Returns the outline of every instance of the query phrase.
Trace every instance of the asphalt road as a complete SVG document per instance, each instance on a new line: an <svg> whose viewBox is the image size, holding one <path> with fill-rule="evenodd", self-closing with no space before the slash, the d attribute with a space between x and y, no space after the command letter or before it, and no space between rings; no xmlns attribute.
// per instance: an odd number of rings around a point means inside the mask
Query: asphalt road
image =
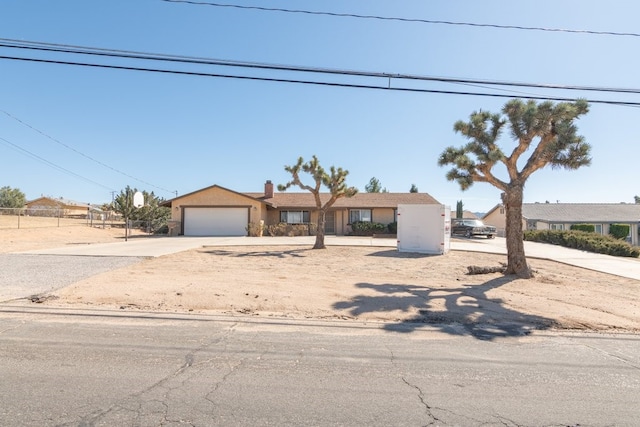
<svg viewBox="0 0 640 427"><path fill-rule="evenodd" d="M637 426L640 418L640 338L628 335L552 334L544 333L518 338L484 340L458 335L454 327L447 333L424 328L390 331L378 325L336 321L328 323L263 319L131 314L116 312L73 312L1 307L0 320L0 425L45 426L176 426L180 425L301 426Z"/></svg>
<svg viewBox="0 0 640 427"><path fill-rule="evenodd" d="M528 336L500 338L488 333L471 335L455 325L436 328L418 324L389 328L381 324L346 322L318 322L251 317L234 318L111 311L68 311L21 304L2 304L0 314L0 425L61 426L295 425L412 426L637 426L640 412L640 337L632 335L579 334L536 332ZM16 284L13 292L23 296L33 293L34 281L56 287L100 271L139 261L138 257L202 246L205 240L173 239L165 241L147 239L134 245L122 246L110 255L94 253L2 254L0 279ZM472 240L455 240L461 250L500 251L499 241ZM94 246L91 251L113 251L115 246ZM247 240L233 239L218 244L246 244ZM31 282L16 279L21 272L31 276ZM361 244L382 244L365 238ZM624 264L634 272L638 264Z"/></svg>

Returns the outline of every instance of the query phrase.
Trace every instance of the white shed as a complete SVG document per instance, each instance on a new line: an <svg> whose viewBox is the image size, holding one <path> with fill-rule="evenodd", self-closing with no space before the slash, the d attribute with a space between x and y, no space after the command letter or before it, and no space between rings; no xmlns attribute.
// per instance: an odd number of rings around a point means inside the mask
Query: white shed
<svg viewBox="0 0 640 427"><path fill-rule="evenodd" d="M427 205L423 204L419 205L399 204L397 214L397 234L398 238L397 243L398 250L402 252L413 252L431 254L444 254L448 252L450 248L450 229L451 225L450 214L450 209L448 206L436 204Z"/></svg>

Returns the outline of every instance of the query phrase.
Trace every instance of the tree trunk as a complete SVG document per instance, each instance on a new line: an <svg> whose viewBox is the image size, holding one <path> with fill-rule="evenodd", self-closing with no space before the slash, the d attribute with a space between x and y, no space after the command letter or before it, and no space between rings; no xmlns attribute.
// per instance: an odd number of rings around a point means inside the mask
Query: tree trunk
<svg viewBox="0 0 640 427"><path fill-rule="evenodd" d="M524 248L522 220L523 184L511 184L503 195L503 202L505 207L506 221L507 268L504 274L514 274L522 278L529 278L533 277L532 273L527 263Z"/></svg>
<svg viewBox="0 0 640 427"><path fill-rule="evenodd" d="M325 249L326 247L324 243L325 231L325 211L321 208L318 212L318 218L315 243L312 249Z"/></svg>

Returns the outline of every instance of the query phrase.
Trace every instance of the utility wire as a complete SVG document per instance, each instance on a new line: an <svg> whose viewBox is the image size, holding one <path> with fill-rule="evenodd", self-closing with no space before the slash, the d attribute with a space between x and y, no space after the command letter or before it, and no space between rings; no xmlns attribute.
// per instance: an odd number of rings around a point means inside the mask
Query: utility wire
<svg viewBox="0 0 640 427"><path fill-rule="evenodd" d="M115 172L132 179L141 183L169 193L173 193L172 191L156 186L117 169L81 152L78 150L54 138L38 129L5 111L1 109L0 111L12 119L40 134L46 138L88 159L94 162Z"/></svg>
<svg viewBox="0 0 640 427"><path fill-rule="evenodd" d="M362 77L368 77L401 80L428 81L444 83L501 86L584 91L639 94L640 89L630 88L601 87L519 82L478 79L426 76L406 74L336 69L317 67L285 65L231 60L151 53L90 47L17 40L0 38L0 47L41 51L109 57L182 63L221 66L278 71L284 71Z"/></svg>
<svg viewBox="0 0 640 427"><path fill-rule="evenodd" d="M373 89L408 92L476 96L506 98L514 98L510 95L490 93L455 91L413 88L407 87L394 87L389 84L384 86L378 85L354 84L320 81L252 76L248 76L214 73L162 69L89 63L31 58L4 56L0 56L1 59L76 66L123 70L150 72L168 74L248 80L287 83L293 83L324 86L350 88ZM588 103L640 107L640 102L591 99L585 99ZM573 102L577 98L541 96L518 96L523 99L542 100Z"/></svg>
<svg viewBox="0 0 640 427"><path fill-rule="evenodd" d="M317 11L295 9L275 8L256 6L249 6L208 2L200 2L188 0L160 0L169 3L180 3L192 5L207 6L225 8L231 8L247 10L255 10L273 12L279 12L301 14L330 16L337 17L406 22L426 24L432 24L489 28L534 31L586 34L595 35L623 36L630 37L640 37L640 33L585 30L522 26L478 23L462 22L439 20L432 20L413 18L391 17L372 15L365 15L349 13L341 13Z"/></svg>
<svg viewBox="0 0 640 427"><path fill-rule="evenodd" d="M2 141L7 145L25 155L43 163L57 170L73 176L85 181L96 185L106 189L110 191L114 191L113 189L95 181L71 171L50 161L27 150L11 142L4 138L0 137L0 141Z"/></svg>

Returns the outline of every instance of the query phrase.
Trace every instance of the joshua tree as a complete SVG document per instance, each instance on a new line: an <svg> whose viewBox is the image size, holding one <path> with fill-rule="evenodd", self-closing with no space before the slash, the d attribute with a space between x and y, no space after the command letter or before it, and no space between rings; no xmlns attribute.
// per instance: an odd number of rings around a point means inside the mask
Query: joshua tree
<svg viewBox="0 0 640 427"><path fill-rule="evenodd" d="M329 174L320 165L316 156L314 155L311 160L305 163L301 156L295 165L289 166L285 166L285 170L292 174L292 179L287 183L278 185L278 191L285 191L292 186L295 185L304 190L310 191L314 197L318 214L318 220L315 243L312 249L325 249L324 239L325 219L327 210L334 204L337 199L344 197L351 197L356 194L358 190L353 187L347 187L345 181L348 171L331 166ZM299 175L301 171L310 174L314 181L314 185L305 185L300 179ZM322 185L329 189L329 198L323 203L320 190Z"/></svg>
<svg viewBox="0 0 640 427"><path fill-rule="evenodd" d="M462 190L466 190L475 182L487 182L502 191L502 200L506 210L506 237L508 260L506 273L528 278L533 276L527 264L523 240L522 217L523 189L527 179L536 171L548 165L554 168L577 169L590 164L590 147L578 133L574 121L588 112L588 103L583 100L555 104L549 101L539 103L514 99L505 104L500 115L482 111L472 113L469 122L459 121L454 124L455 132L462 134L469 142L461 148L449 147L440 155L438 162L439 166L454 165L446 176L449 181L457 181ZM496 144L505 125L517 146L508 155ZM498 178L493 167L499 164L506 168L506 178ZM531 154L527 160L520 159L528 150Z"/></svg>

